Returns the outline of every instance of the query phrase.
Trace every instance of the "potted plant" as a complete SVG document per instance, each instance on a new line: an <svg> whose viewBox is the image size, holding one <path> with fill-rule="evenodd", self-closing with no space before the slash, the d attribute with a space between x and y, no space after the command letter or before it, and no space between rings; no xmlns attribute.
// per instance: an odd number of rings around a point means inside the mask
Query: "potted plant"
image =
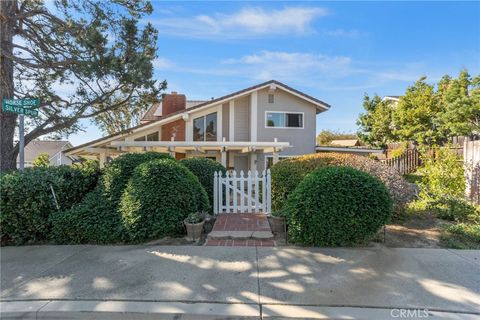
<svg viewBox="0 0 480 320"><path fill-rule="evenodd" d="M205 222L205 214L202 212L196 212L188 215L184 222L187 232L187 239L191 241L198 241L202 235L203 233L203 229Z"/></svg>

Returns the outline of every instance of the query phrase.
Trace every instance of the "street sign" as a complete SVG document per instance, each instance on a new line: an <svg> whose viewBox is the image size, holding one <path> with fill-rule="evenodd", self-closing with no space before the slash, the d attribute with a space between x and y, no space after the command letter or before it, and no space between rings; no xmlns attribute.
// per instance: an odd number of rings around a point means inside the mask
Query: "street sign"
<svg viewBox="0 0 480 320"><path fill-rule="evenodd" d="M35 117L39 116L38 115L38 110L31 108L36 108L40 105L40 101L37 97L32 99L3 99L2 106L2 110L7 112L11 112L19 114L19 169L22 170L24 169L24 143L25 139L24 128L24 115Z"/></svg>
<svg viewBox="0 0 480 320"><path fill-rule="evenodd" d="M32 109L30 108L34 107L38 107L40 103L39 99L3 99L2 110L4 111L17 113L18 114L36 117L38 116L38 110Z"/></svg>

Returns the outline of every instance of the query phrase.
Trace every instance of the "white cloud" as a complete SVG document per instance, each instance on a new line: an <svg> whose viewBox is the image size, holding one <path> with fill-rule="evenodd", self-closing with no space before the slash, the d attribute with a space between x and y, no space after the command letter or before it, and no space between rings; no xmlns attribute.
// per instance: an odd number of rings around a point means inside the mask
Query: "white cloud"
<svg viewBox="0 0 480 320"><path fill-rule="evenodd" d="M174 63L169 60L170 59L159 57L158 57L152 62L154 69L159 70L163 70L171 68L174 66Z"/></svg>
<svg viewBox="0 0 480 320"><path fill-rule="evenodd" d="M243 8L239 11L232 14L217 13L210 15L198 15L194 17L182 18L162 18L149 21L158 27L160 33L164 34L181 36L215 38L215 37L234 38L248 37L262 35L282 35L291 34L296 35L308 33L313 31L311 25L314 20L329 14L327 9L320 7L288 7L278 10L268 10L256 7Z"/></svg>
<svg viewBox="0 0 480 320"><path fill-rule="evenodd" d="M232 66L234 68L240 68L239 72L251 75L254 79L261 80L275 79L292 80L327 78L342 76L353 71L350 58L343 56L331 56L319 54L296 52L270 51L263 51L257 54L253 54L244 56L239 59L230 59L223 61L223 64Z"/></svg>

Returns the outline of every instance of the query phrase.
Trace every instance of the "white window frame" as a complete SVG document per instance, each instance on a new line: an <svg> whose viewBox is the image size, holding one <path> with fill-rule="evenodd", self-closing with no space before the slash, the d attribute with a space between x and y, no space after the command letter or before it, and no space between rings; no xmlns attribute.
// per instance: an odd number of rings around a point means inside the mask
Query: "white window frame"
<svg viewBox="0 0 480 320"><path fill-rule="evenodd" d="M207 128L206 121L206 117L210 115L215 114L216 116L216 136L217 136L215 141L219 141L218 137L219 135L219 123L218 118L219 120L218 111L216 110L207 114L196 117L192 119L192 141L201 142L206 142L206 126ZM204 128L204 139L202 140L194 140L194 136L193 133L195 126L195 120L199 119L202 118L203 118Z"/></svg>
<svg viewBox="0 0 480 320"><path fill-rule="evenodd" d="M265 111L265 119L264 124L266 129L304 129L304 127L305 117L304 112L290 111L267 111L269 110ZM279 127L272 127L267 125L267 114L269 113L288 114L301 114L302 116L302 126L300 127L285 127L287 126Z"/></svg>

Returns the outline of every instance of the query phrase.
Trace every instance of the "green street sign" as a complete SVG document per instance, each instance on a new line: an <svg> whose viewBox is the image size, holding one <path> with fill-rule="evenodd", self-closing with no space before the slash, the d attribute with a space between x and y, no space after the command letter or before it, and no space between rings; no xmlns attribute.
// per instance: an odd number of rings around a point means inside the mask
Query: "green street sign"
<svg viewBox="0 0 480 320"><path fill-rule="evenodd" d="M38 110L32 109L30 108L34 107L38 107L40 103L40 99L3 99L2 108L3 111L12 112L29 116L36 117L38 116Z"/></svg>

